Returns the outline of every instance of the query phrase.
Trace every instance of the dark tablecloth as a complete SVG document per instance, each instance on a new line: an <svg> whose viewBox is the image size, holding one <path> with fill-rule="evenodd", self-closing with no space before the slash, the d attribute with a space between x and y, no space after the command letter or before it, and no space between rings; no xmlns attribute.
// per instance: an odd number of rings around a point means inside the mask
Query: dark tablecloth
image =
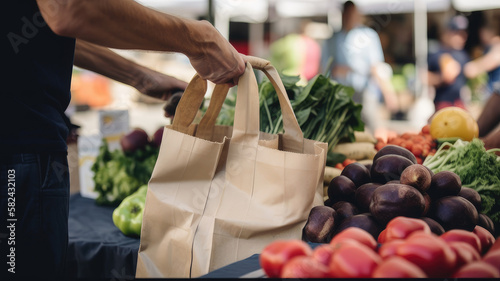
<svg viewBox="0 0 500 281"><path fill-rule="evenodd" d="M83 198L79 193L70 196L69 223L68 270L67 271L68 279L80 278L95 279L130 280L135 276L137 257L140 239L125 236L112 222L113 207L97 206L94 199ZM201 278L236 278L240 277L257 278L262 276L259 263L259 255L255 254L248 258L229 265L209 273ZM313 248L318 245L310 243Z"/></svg>
<svg viewBox="0 0 500 281"><path fill-rule="evenodd" d="M69 278L89 278L91 279L102 278L119 280L124 279L132 279L135 275L137 259L137 255L140 239L128 237L122 234L120 230L113 224L112 217L113 207L105 207L97 205L93 199L84 198L79 194L75 194L70 196L69 211L69 241L67 263L67 273Z"/></svg>

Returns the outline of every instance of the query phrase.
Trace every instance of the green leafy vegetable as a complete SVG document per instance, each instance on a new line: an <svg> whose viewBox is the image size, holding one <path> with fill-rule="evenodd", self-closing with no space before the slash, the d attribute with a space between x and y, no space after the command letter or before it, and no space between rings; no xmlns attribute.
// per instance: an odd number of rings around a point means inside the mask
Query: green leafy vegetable
<svg viewBox="0 0 500 281"><path fill-rule="evenodd" d="M130 154L126 154L121 150L117 150L109 151L107 143L104 139L99 151L99 154L91 169L94 173L94 178L95 185L94 190L99 194L95 201L101 205L109 205L116 206L126 197L132 194L141 186L148 183L158 155L158 149L148 145L142 150L138 150Z"/></svg>
<svg viewBox="0 0 500 281"><path fill-rule="evenodd" d="M330 79L320 74L313 78L304 86L297 85L300 77L280 75L295 114L305 138L316 140L328 143L330 151L340 140L345 138L355 142L354 131L364 131L364 124L361 120L361 112L362 106L353 102L352 97L354 92L352 88L344 86ZM271 82L266 77L259 85L260 107L260 129L265 132L275 134L283 132L283 121L278 97ZM233 90L228 96L218 117L217 124L222 125L232 125L234 120L234 113L236 94Z"/></svg>
<svg viewBox="0 0 500 281"><path fill-rule="evenodd" d="M496 223L500 223L500 158L494 153L500 149L494 149L486 150L482 141L478 139L474 139L470 142L458 140L454 144L448 143L444 143L433 156L428 156L423 164L436 173L442 171L451 171L459 175L463 185L475 189L481 196L483 212L491 218Z"/></svg>

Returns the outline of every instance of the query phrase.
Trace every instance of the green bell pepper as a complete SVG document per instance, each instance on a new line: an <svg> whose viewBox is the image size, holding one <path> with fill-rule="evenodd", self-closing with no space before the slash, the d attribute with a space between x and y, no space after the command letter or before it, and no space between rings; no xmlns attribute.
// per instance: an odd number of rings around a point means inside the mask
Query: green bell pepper
<svg viewBox="0 0 500 281"><path fill-rule="evenodd" d="M112 218L114 223L122 232L124 234L128 236L140 236L143 216L144 209L147 189L147 185L143 185L135 192L129 196L124 199L121 203L113 212Z"/></svg>

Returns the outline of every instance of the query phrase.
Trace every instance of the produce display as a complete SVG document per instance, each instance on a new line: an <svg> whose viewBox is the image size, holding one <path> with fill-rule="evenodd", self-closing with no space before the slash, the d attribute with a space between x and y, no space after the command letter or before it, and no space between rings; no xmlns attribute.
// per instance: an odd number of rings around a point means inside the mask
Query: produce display
<svg viewBox="0 0 500 281"><path fill-rule="evenodd" d="M437 141L431 136L430 131L430 125L425 125L419 133L405 133L388 139L386 143L383 139L379 138L375 146L376 150L378 151L388 145L395 145L403 147L411 151L415 157L418 164L422 164L428 155L433 155L436 151Z"/></svg>
<svg viewBox="0 0 500 281"><path fill-rule="evenodd" d="M113 212L112 218L115 225L117 227L121 230L123 234L131 236L140 236L143 215L145 204L147 189L148 185L143 185L135 192L124 199L120 204Z"/></svg>
<svg viewBox="0 0 500 281"><path fill-rule="evenodd" d="M452 171L440 171L435 173L425 166L416 163L416 158L412 152L407 149L394 145L387 145L378 151L373 160L373 164L368 167L357 162L347 165L340 174L332 179L327 190L328 196L324 206L318 206L311 209L308 220L303 229L303 240L308 242L327 243L334 239L337 234L350 227L358 227L370 233L374 238L378 238L380 233L393 218L401 216L418 219L425 223L438 235L453 229L460 229L472 232L477 224L487 229L494 235L495 231L494 224L488 216L481 213L483 206L482 200L478 192L473 189L462 186L461 178Z"/></svg>
<svg viewBox="0 0 500 281"><path fill-rule="evenodd" d="M98 204L116 206L124 199L139 189L140 186L147 184L151 176L158 154L161 141L163 127L155 132L151 141L145 131L141 129L136 129L122 137L120 142L122 149L110 151L108 147L107 143L104 139L95 162L92 167L94 174L95 190L98 194L96 201Z"/></svg>
<svg viewBox="0 0 500 281"><path fill-rule="evenodd" d="M390 220L385 228L378 237L374 238L371 233L356 227L349 227L338 233L330 242L318 245L313 249L306 242L298 240L278 240L271 243L263 250L259 258L260 265L269 278L429 278L500 278L500 240L495 240L494 236L487 230L479 225L474 227L473 231L454 229L438 234L433 233L432 228L422 220L400 216Z"/></svg>
<svg viewBox="0 0 500 281"><path fill-rule="evenodd" d="M495 154L499 149L494 149L486 150L482 141L478 139L474 139L470 142L458 140L453 144L449 143L444 143L439 149L434 156L427 158L423 164L436 173L447 171L452 172L458 175L461 181L463 186L473 189L480 195L481 203L478 210L489 216L497 226L500 224L500 157Z"/></svg>
<svg viewBox="0 0 500 281"><path fill-rule="evenodd" d="M296 84L301 79L297 76L281 76L281 78L300 126L303 132L304 138L320 141L328 143L330 151L340 140L345 139L355 142L354 131L364 131L364 124L361 120L361 105L353 102L352 97L354 92L352 88L341 85L323 75L319 74L313 78L304 87ZM283 132L283 126L280 106L278 97L272 84L269 80L265 79L259 83L260 111L260 131L275 134ZM234 121L234 114L236 99L235 95L230 94L226 99L216 123L222 125L232 125Z"/></svg>

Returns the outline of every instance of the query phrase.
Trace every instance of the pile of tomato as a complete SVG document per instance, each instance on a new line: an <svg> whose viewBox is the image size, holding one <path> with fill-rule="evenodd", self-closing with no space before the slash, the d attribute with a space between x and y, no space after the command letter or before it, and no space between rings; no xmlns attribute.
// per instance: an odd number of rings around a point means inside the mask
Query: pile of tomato
<svg viewBox="0 0 500 281"><path fill-rule="evenodd" d="M386 143L382 138L377 138L378 142L376 143L375 147L377 151L386 146L387 145L395 145L403 147L409 150L413 153L417 160L417 164L422 164L423 160L429 155L433 155L436 151L436 141L432 137L430 133L430 125L425 125L419 133L405 133L388 139Z"/></svg>
<svg viewBox="0 0 500 281"><path fill-rule="evenodd" d="M421 220L404 217L397 217L390 221L386 228L380 235L377 242L371 234L359 228L352 227L344 230L337 235L327 244L321 244L313 249L305 242L298 240L278 240L268 245L260 255L260 264L269 278L422 278L500 278L500 239L496 241L492 234L480 226L476 226L473 232L456 229L448 231L439 236L432 233L428 225Z"/></svg>

